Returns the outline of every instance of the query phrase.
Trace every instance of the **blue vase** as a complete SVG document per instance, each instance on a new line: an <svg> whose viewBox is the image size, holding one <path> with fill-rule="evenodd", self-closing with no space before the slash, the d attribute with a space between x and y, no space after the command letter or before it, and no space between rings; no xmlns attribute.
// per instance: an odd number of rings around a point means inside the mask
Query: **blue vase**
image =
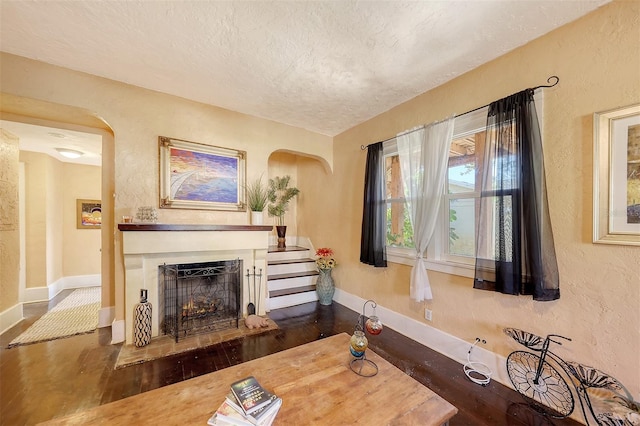
<svg viewBox="0 0 640 426"><path fill-rule="evenodd" d="M331 305L333 296L335 292L335 287L333 279L331 275L332 269L330 268L327 269L319 268L319 274L318 278L316 282L316 291L320 305Z"/></svg>

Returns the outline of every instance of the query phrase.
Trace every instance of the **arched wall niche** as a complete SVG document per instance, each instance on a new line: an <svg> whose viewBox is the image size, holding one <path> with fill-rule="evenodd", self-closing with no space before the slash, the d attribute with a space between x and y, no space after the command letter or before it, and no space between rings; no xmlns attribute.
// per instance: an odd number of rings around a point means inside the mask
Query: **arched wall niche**
<svg viewBox="0 0 640 426"><path fill-rule="evenodd" d="M323 157L290 150L275 150L268 156L268 178L287 175L291 176L292 185L300 189L300 194L295 201L291 203L285 217L285 225L287 225L287 239L290 235L297 241L300 237L307 238L304 217L305 208L309 205L310 198L312 195L312 191L308 191L304 181L303 176L307 174L305 170L310 167L315 168L320 167L326 175L333 175L333 167L332 163ZM275 221L272 217L268 221Z"/></svg>
<svg viewBox="0 0 640 426"><path fill-rule="evenodd" d="M288 155L294 157L303 157L309 159L315 160L319 162L327 173L333 173L333 160L330 161L325 158L321 156L313 155L297 151L281 149L282 150L274 150L269 157L269 166L271 166L272 158L275 159L279 158L280 156L284 156Z"/></svg>

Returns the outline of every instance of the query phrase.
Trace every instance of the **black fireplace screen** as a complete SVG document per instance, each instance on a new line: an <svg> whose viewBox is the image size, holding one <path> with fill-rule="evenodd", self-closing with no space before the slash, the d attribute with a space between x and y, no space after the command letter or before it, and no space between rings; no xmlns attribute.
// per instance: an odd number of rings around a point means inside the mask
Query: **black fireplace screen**
<svg viewBox="0 0 640 426"><path fill-rule="evenodd" d="M164 305L159 313L162 322L161 327L164 334L173 336L177 342L180 337L203 332L214 331L238 327L240 312L240 292L242 280L242 259L202 263L166 265L159 266L161 279L164 283L160 287L162 293L159 300L164 300Z"/></svg>

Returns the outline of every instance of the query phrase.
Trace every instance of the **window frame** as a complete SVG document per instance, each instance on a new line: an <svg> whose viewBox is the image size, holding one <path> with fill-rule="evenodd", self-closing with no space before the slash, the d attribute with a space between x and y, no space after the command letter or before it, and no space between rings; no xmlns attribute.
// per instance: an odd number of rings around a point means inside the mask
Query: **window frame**
<svg viewBox="0 0 640 426"><path fill-rule="evenodd" d="M426 269L458 276L473 278L475 274L475 256L470 258L463 256L449 254L445 248L445 244L448 248L449 222L449 202L451 194L445 191L438 214L439 216L434 234L425 255ZM485 130L488 110L488 105L457 117L454 125L453 140L459 139ZM416 257L414 249L390 246L386 246L388 262L414 266ZM533 94L541 133L544 146L544 99L542 90L538 90ZM398 154L396 138L385 142L383 148L383 156ZM469 194L463 198L478 198L480 195L479 191L475 191L473 196ZM448 177L444 183L448 186Z"/></svg>
<svg viewBox="0 0 640 426"><path fill-rule="evenodd" d="M475 256L473 257L451 254L449 251L450 211L450 201L454 199L469 199L478 200L480 197L480 192L477 188L469 192L451 194L448 190L449 183L448 172L445 181L445 191L440 205L438 222L433 234L439 236L436 240L437 244L430 244L427 251L427 258L443 263L475 269ZM452 140L462 139L485 131L486 125L486 118L488 107L484 107L456 120Z"/></svg>
<svg viewBox="0 0 640 426"><path fill-rule="evenodd" d="M383 147L383 167L385 167L387 157L395 155L398 155L397 143L396 138L392 139L384 142ZM414 252L412 248L405 248L396 246L392 246L386 245L387 255L389 255L389 251L400 254L405 252L410 253ZM387 206L391 203L405 203L405 198L404 196L400 198L385 198L385 205ZM385 225L385 230L387 227ZM386 235L385 238L386 241Z"/></svg>

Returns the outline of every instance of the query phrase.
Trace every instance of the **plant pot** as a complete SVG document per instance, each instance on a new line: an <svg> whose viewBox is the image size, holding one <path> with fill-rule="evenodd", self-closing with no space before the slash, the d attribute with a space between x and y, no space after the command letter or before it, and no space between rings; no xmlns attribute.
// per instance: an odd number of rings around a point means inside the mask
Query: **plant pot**
<svg viewBox="0 0 640 426"><path fill-rule="evenodd" d="M286 240L286 226L284 226L276 225L276 230L278 238L278 243L277 247L280 248L285 248L286 246L285 242Z"/></svg>
<svg viewBox="0 0 640 426"><path fill-rule="evenodd" d="M251 211L251 224L254 225L263 225L263 212L261 211Z"/></svg>

